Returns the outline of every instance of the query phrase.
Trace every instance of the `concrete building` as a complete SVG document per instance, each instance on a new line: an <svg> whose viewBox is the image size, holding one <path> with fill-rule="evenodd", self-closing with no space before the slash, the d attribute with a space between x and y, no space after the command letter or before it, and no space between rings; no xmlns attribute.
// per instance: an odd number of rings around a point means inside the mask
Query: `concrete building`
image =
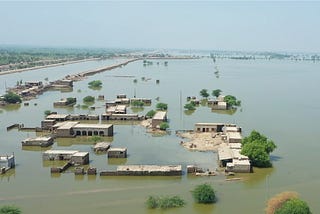
<svg viewBox="0 0 320 214"><path fill-rule="evenodd" d="M53 120L57 122L65 121L69 120L69 116L70 117L68 114L51 114L47 116L46 119L47 120Z"/></svg>
<svg viewBox="0 0 320 214"><path fill-rule="evenodd" d="M167 112L165 111L157 111L155 115L153 116L152 121L152 128L159 128L159 127L162 122L166 122L167 120Z"/></svg>
<svg viewBox="0 0 320 214"><path fill-rule="evenodd" d="M89 163L89 153L87 152L81 152L73 150L47 150L49 151L45 151L42 155L43 160L46 161L54 161L58 160L63 161L69 161L73 163L73 164L77 164L84 165Z"/></svg>
<svg viewBox="0 0 320 214"><path fill-rule="evenodd" d="M124 94L119 94L115 96L117 97L115 98L120 99L126 98L128 97Z"/></svg>
<svg viewBox="0 0 320 214"><path fill-rule="evenodd" d="M242 160L234 159L233 162L229 163L227 163L226 168L226 172L232 172L245 173L249 173L251 172L251 168L250 161L248 160Z"/></svg>
<svg viewBox="0 0 320 214"><path fill-rule="evenodd" d="M52 128L56 123L56 121L54 120L46 120L48 119L41 121L41 128L47 130Z"/></svg>
<svg viewBox="0 0 320 214"><path fill-rule="evenodd" d="M127 158L127 148L110 148L108 151L108 158Z"/></svg>
<svg viewBox="0 0 320 214"><path fill-rule="evenodd" d="M227 132L226 135L227 142L231 144L232 143L241 143L242 139L241 133L239 132Z"/></svg>
<svg viewBox="0 0 320 214"><path fill-rule="evenodd" d="M72 128L80 122L74 122L66 121L68 122L58 123L52 127L56 130L57 137L75 137L76 135L76 134Z"/></svg>
<svg viewBox="0 0 320 214"><path fill-rule="evenodd" d="M43 85L44 84L40 81L26 81L25 84L26 87L34 87L35 86L40 87L38 86L42 87Z"/></svg>
<svg viewBox="0 0 320 214"><path fill-rule="evenodd" d="M127 106L125 105L117 105L115 106L111 106L107 107L106 112L108 114L126 114L127 112Z"/></svg>
<svg viewBox="0 0 320 214"><path fill-rule="evenodd" d="M129 120L137 121L142 120L145 118L142 116L137 115L139 114L111 114L105 113L107 114L102 114L101 117L102 120L120 120L127 121L125 120L131 121Z"/></svg>
<svg viewBox="0 0 320 214"><path fill-rule="evenodd" d="M113 136L113 125L111 124L75 124L77 125L73 126L73 132L78 136L91 136L95 135L104 136Z"/></svg>
<svg viewBox="0 0 320 214"><path fill-rule="evenodd" d="M3 174L10 169L15 167L15 159L13 154L11 155L0 155L0 174Z"/></svg>
<svg viewBox="0 0 320 214"><path fill-rule="evenodd" d="M116 171L104 171L99 174L102 176L181 176L182 174L182 166L180 165L120 165L122 166L118 166Z"/></svg>
<svg viewBox="0 0 320 214"><path fill-rule="evenodd" d="M116 104L128 105L130 103L130 99L128 98L119 98L115 99L115 101Z"/></svg>
<svg viewBox="0 0 320 214"><path fill-rule="evenodd" d="M223 101L213 101L211 105L212 110L227 110L228 108L227 103Z"/></svg>
<svg viewBox="0 0 320 214"><path fill-rule="evenodd" d="M94 152L105 152L109 149L111 144L106 142L99 142L97 143L93 146Z"/></svg>
<svg viewBox="0 0 320 214"><path fill-rule="evenodd" d="M28 138L22 141L22 146L36 146L47 147L53 144L54 139L51 137L36 137L34 138Z"/></svg>

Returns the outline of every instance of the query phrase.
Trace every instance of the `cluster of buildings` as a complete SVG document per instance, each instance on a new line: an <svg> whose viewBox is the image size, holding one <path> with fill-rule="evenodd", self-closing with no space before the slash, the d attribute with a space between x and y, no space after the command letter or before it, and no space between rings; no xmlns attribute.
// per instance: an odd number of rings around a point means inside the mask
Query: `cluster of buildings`
<svg viewBox="0 0 320 214"><path fill-rule="evenodd" d="M204 132L221 133L221 138L225 141L220 146L218 150L218 158L219 166L225 168L225 172L235 172L248 173L252 171L250 161L247 156L241 154L241 150L242 144L241 145L242 138L241 131L241 127L236 126L235 124L213 123L196 123L194 130L196 132Z"/></svg>

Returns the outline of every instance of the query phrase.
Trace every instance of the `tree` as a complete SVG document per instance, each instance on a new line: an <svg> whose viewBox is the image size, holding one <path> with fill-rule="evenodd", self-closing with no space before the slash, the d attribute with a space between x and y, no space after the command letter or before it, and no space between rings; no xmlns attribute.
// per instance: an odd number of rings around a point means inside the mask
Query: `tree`
<svg viewBox="0 0 320 214"><path fill-rule="evenodd" d="M221 94L222 90L218 89L216 89L212 91L212 95L216 97L219 97Z"/></svg>
<svg viewBox="0 0 320 214"><path fill-rule="evenodd" d="M168 105L165 103L160 103L162 102L158 103L157 102L156 108L159 110L167 110L168 109Z"/></svg>
<svg viewBox="0 0 320 214"><path fill-rule="evenodd" d="M44 113L45 116L47 116L51 114L51 110L45 110Z"/></svg>
<svg viewBox="0 0 320 214"><path fill-rule="evenodd" d="M177 207L181 207L185 205L185 202L181 197L177 196L171 196L173 197L168 196L164 196L160 197L156 196L149 196L146 202L146 204L149 209L153 209L158 208L164 209Z"/></svg>
<svg viewBox="0 0 320 214"><path fill-rule="evenodd" d="M22 101L20 96L12 92L8 92L8 93L4 95L4 101L11 104L21 103Z"/></svg>
<svg viewBox="0 0 320 214"><path fill-rule="evenodd" d="M169 124L167 122L164 122L160 123L160 130L167 130L165 129L169 128Z"/></svg>
<svg viewBox="0 0 320 214"><path fill-rule="evenodd" d="M200 91L200 95L205 98L209 97L209 94L207 89L203 89Z"/></svg>
<svg viewBox="0 0 320 214"><path fill-rule="evenodd" d="M185 110L186 109L189 110L189 111L197 109L195 107L195 106L194 102L191 102L184 105Z"/></svg>
<svg viewBox="0 0 320 214"><path fill-rule="evenodd" d="M88 83L88 84L90 88L97 88L102 87L102 82L99 80L95 80Z"/></svg>
<svg viewBox="0 0 320 214"><path fill-rule="evenodd" d="M65 100L67 100L66 104L68 105L72 105L76 104L76 98L70 97L69 97Z"/></svg>
<svg viewBox="0 0 320 214"><path fill-rule="evenodd" d="M131 105L134 107L143 107L144 106L144 102L137 100L135 100L131 102Z"/></svg>
<svg viewBox="0 0 320 214"><path fill-rule="evenodd" d="M267 139L265 136L254 130L253 130L249 136L244 138L242 141L242 145L241 154L248 156L251 162L252 166L263 167L271 167L272 165L270 161L270 157L269 154L275 150L276 146L273 141Z"/></svg>
<svg viewBox="0 0 320 214"><path fill-rule="evenodd" d="M228 107L239 106L241 105L241 101L239 99L238 101L236 97L231 95L228 95L224 97L224 101L227 103Z"/></svg>
<svg viewBox="0 0 320 214"><path fill-rule="evenodd" d="M307 203L297 198L293 198L295 199L290 199L283 204L280 208L276 210L275 214L311 214L311 213L310 209Z"/></svg>
<svg viewBox="0 0 320 214"><path fill-rule="evenodd" d="M12 206L6 205L1 207L0 208L0 214L21 214L21 212L20 208L19 208L15 206Z"/></svg>
<svg viewBox="0 0 320 214"><path fill-rule="evenodd" d="M83 98L83 102L88 102L86 103L94 102L95 98L92 96L87 96Z"/></svg>
<svg viewBox="0 0 320 214"><path fill-rule="evenodd" d="M148 113L147 111L146 117L151 118L156 114L156 111L152 110L151 109Z"/></svg>
<svg viewBox="0 0 320 214"><path fill-rule="evenodd" d="M197 186L196 186L194 190L192 192L193 197L197 203L203 203L205 204L214 203L216 200L215 192L213 188L208 184L202 184Z"/></svg>

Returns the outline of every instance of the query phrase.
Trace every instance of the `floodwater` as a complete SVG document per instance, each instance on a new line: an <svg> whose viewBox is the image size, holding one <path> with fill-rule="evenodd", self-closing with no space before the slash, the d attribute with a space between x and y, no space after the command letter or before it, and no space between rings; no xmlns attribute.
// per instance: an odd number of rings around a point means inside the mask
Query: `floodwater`
<svg viewBox="0 0 320 214"><path fill-rule="evenodd" d="M133 62L124 67L94 75L81 82L75 82L73 92L49 91L31 101L29 106L12 106L1 109L0 118L0 154L15 152L17 168L0 177L0 206L6 204L14 204L21 208L24 213L112 213L208 213L263 213L267 198L282 191L297 191L302 199L306 200L315 214L320 208L317 197L320 185L320 173L317 166L318 154L320 150L318 124L320 117L320 109L319 82L319 63L271 60L244 61L236 60L218 60L215 65L209 58L190 60L170 60L167 67L162 60L154 60L152 65L144 67L142 61ZM118 177L78 176L68 172L58 175L50 175L50 167L62 164L55 162L43 162L41 154L45 149L29 148L22 148L20 143L24 138L35 136L35 132L20 132L16 130L6 131L6 127L14 123L22 123L27 127L36 127L44 117L44 110L51 110L60 113L80 113L101 114L104 110L104 101L96 101L93 105L97 108L93 110L78 108L53 108L53 102L66 97L77 97L78 104L82 105L82 98L88 95L97 96L101 94L110 100L120 93L138 97L152 98L153 105L133 111L144 114L155 107L157 97L161 102L168 103L168 115L170 122L170 134L163 136L154 136L146 132L144 127L128 123L114 125L114 137L104 139L111 142L114 147L128 147L129 158L116 161L108 160L105 155L97 155L93 153L90 138L58 139L51 148L90 151L90 165L100 170L113 169L119 164L182 164L185 168L186 164L196 164L213 170L217 167L216 154L211 152L190 152L179 145L180 139L175 136L175 130L192 129L195 122L218 122L235 123L242 127L245 135L249 134L251 130L255 129L271 138L278 146L272 157L274 167L269 169L254 169L254 173L238 175L243 181L226 182L224 176L204 177L196 177L184 175L180 177ZM0 89L12 86L18 81L43 80L47 77L51 81L70 74L119 62L114 59L96 62L87 62L8 75L0 76ZM204 88L210 91L219 88L226 94L232 94L242 101L242 105L236 112L213 113L208 107L200 105L194 112L184 112L182 107L186 102L186 96L199 96L199 91ZM187 201L186 207L163 211L159 210L148 210L144 203L148 195L179 195ZM190 192L196 185L203 183L209 183L215 188L218 199L215 205L199 205L194 203ZM99 79L104 83L101 90L88 89L88 82ZM218 69L219 75L213 73ZM155 80L161 80L158 85Z"/></svg>

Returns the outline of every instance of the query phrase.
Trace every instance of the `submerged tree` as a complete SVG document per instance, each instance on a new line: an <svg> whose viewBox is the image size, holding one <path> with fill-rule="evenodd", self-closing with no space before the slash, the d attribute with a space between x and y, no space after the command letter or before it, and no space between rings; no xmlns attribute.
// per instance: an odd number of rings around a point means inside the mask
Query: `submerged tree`
<svg viewBox="0 0 320 214"><path fill-rule="evenodd" d="M242 141L242 145L241 154L248 156L253 166L262 167L271 167L272 165L270 161L270 157L269 154L275 150L276 146L272 140L270 140L266 137L258 132L254 130L253 130L249 136L244 138Z"/></svg>
<svg viewBox="0 0 320 214"><path fill-rule="evenodd" d="M208 90L207 89L203 89L200 91L200 95L204 98L208 98L209 96Z"/></svg>
<svg viewBox="0 0 320 214"><path fill-rule="evenodd" d="M0 214L21 214L21 212L20 208L17 207L12 205L8 206L10 205L7 205L0 207Z"/></svg>
<svg viewBox="0 0 320 214"><path fill-rule="evenodd" d="M20 103L22 102L21 97L18 95L12 92L8 92L8 93L4 95L4 101L11 104Z"/></svg>
<svg viewBox="0 0 320 214"><path fill-rule="evenodd" d="M211 185L207 184L202 184L197 186L196 186L194 190L192 192L193 197L197 203L201 203L205 204L214 203L216 200L215 192Z"/></svg>
<svg viewBox="0 0 320 214"><path fill-rule="evenodd" d="M238 99L234 96L232 95L228 95L224 97L224 101L227 103L228 107L239 106L241 105L241 101L240 100L236 100Z"/></svg>
<svg viewBox="0 0 320 214"><path fill-rule="evenodd" d="M156 108L159 110L167 110L168 109L168 105L165 103L160 103L162 102L158 103L157 102Z"/></svg>

